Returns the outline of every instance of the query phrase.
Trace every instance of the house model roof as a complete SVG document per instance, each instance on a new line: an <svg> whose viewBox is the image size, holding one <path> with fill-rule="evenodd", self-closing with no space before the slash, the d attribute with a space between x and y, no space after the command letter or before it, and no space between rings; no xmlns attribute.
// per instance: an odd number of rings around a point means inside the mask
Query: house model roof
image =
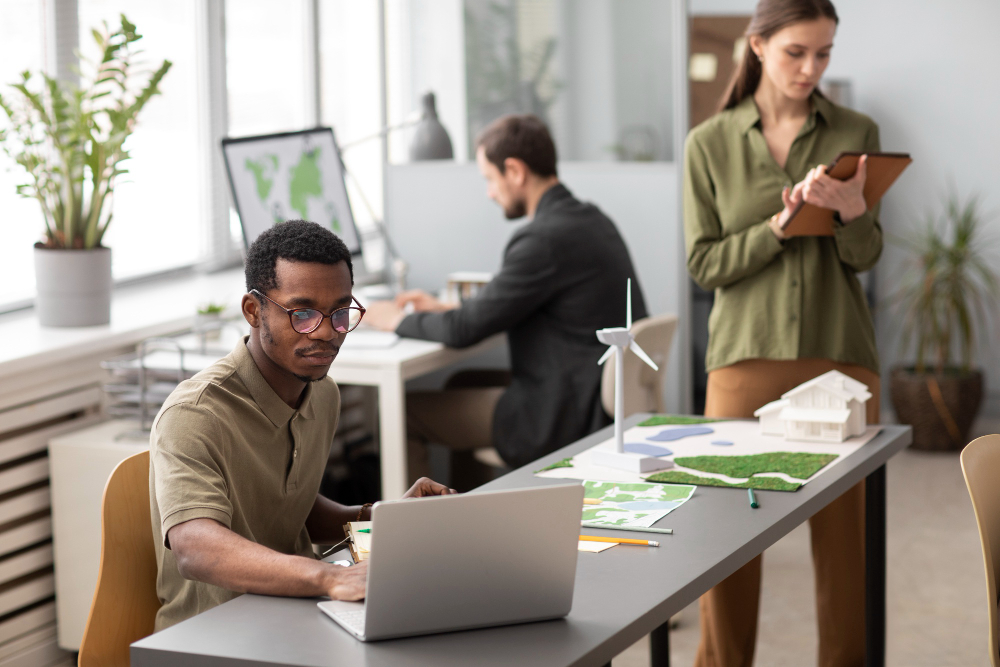
<svg viewBox="0 0 1000 667"><path fill-rule="evenodd" d="M872 394L868 391L868 387L862 383L836 370L832 370L804 383L782 395L782 399L788 399L800 393L817 387L829 392L846 401L853 399L863 402L872 398Z"/></svg>
<svg viewBox="0 0 1000 667"><path fill-rule="evenodd" d="M778 411L787 406L790 405L790 401L786 399L781 399L779 400L773 401L765 405L758 409L753 413L755 417L759 417L764 414L768 414L775 411Z"/></svg>

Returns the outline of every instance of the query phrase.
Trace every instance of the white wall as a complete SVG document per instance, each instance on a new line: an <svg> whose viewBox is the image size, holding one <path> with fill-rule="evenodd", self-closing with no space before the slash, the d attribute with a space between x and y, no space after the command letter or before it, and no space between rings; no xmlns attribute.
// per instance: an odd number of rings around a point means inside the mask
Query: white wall
<svg viewBox="0 0 1000 667"><path fill-rule="evenodd" d="M1000 105L1000 78L996 71L1000 4L995 0L955 0L945 3L917 3L894 0L839 1L836 5L841 20L827 76L851 80L854 107L879 122L883 149L909 151L916 160L884 198L881 220L888 235L903 236L919 228L929 211L938 212L951 182L960 194L980 193L985 211L1000 211L1000 189L996 184L1000 169L1000 127L995 114ZM982 331L977 357L987 374L987 398L983 413L1000 418L1000 350L991 331ZM903 360L895 333L899 326L884 310L876 314L884 375L891 364ZM886 299L899 275L903 253L890 242L876 270L879 297ZM691 0L691 14L750 14L756 4L751 0ZM1000 217L994 215L986 226L986 236L1000 239ZM992 265L1000 269L1000 256Z"/></svg>
<svg viewBox="0 0 1000 667"><path fill-rule="evenodd" d="M905 235L920 227L928 212L939 212L950 182L962 196L975 192L983 196L984 210L1000 211L1000 188L996 185L1000 167L1000 127L995 114L1000 105L1000 78L997 74L997 29L1000 25L1000 4L994 0L956 0L946 3L905 3L898 0L869 0L863 3L839 3L841 21L829 75L851 79L856 108L872 116L880 125L883 149L909 151L916 161L884 198L882 221L888 234ZM982 331L977 360L986 370L988 390L984 413L1000 417L1000 351L993 331ZM878 269L879 296L886 297L895 283L903 253L890 243ZM889 364L901 360L893 332L897 324L886 314L879 314L880 349L885 373ZM993 216L985 231L994 238L1000 238L1000 218ZM1000 261L993 261L993 267L1000 270Z"/></svg>
<svg viewBox="0 0 1000 667"><path fill-rule="evenodd" d="M388 173L387 223L398 250L410 264L409 284L434 291L444 285L447 273L460 270L495 271L500 267L503 248L518 223L506 222L499 208L486 197L486 185L474 164L427 163L391 166ZM560 178L580 199L593 202L615 221L624 237L643 288L650 313L682 313L682 291L688 286L681 282L678 267L683 265L683 250L679 244L677 177L673 163L560 163ZM673 412L684 411L680 354L689 354L675 342L669 363L666 393L667 409Z"/></svg>

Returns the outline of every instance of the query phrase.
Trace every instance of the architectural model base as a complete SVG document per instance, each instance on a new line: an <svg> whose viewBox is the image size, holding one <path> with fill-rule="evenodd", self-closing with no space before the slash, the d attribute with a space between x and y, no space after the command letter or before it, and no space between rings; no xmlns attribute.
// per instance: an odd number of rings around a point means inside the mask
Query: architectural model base
<svg viewBox="0 0 1000 667"><path fill-rule="evenodd" d="M635 473L644 473L671 468L675 464L671 461L636 453L624 452L619 452L612 450L595 449L591 453L591 458L594 465L613 468Z"/></svg>

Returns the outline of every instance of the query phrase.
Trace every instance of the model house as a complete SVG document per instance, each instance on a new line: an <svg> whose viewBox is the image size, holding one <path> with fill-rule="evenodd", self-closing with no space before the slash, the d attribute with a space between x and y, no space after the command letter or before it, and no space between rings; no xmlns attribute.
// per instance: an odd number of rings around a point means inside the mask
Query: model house
<svg viewBox="0 0 1000 667"><path fill-rule="evenodd" d="M759 420L762 435L782 435L788 440L827 442L840 442L864 432L866 425L866 402L872 397L867 386L837 371L830 371L811 380L782 395L780 400L769 403L753 413Z"/></svg>

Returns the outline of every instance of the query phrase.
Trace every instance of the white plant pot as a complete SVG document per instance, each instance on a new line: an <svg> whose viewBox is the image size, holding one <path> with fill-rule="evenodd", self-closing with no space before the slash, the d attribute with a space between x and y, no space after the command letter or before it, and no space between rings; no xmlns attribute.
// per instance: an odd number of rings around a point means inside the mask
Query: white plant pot
<svg viewBox="0 0 1000 667"><path fill-rule="evenodd" d="M48 249L35 246L34 254L36 285L35 311L42 326L71 327L101 325L110 323L111 290L112 286L111 251L108 247L87 250Z"/></svg>

